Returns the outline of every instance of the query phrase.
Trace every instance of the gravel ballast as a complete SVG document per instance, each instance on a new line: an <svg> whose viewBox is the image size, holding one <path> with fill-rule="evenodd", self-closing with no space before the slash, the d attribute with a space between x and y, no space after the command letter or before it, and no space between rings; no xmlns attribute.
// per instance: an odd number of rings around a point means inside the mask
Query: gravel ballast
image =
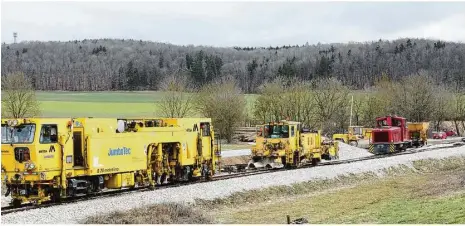
<svg viewBox="0 0 465 226"><path fill-rule="evenodd" d="M342 160L352 159L356 158L360 158L370 156L374 155L371 153L366 149L361 148L349 145L345 143L341 142L339 142L339 159Z"/></svg>
<svg viewBox="0 0 465 226"><path fill-rule="evenodd" d="M167 202L192 202L196 199L211 199L225 197L239 191L257 189L271 186L282 185L288 185L295 183L321 179L331 178L350 173L354 174L368 172L378 172L383 169L401 164L411 166L413 161L417 160L430 158L437 159L455 156L465 156L465 146L452 148L441 149L406 155L395 156L379 159L375 159L345 164L325 166L278 172L206 183L195 184L186 186L158 190L146 192L136 192L115 197L102 198L94 200L83 201L75 203L40 209L35 209L27 211L9 214L2 217L2 223L13 224L29 224L36 223L40 224L63 223L79 223L89 216L116 211L122 211L127 210L145 205Z"/></svg>

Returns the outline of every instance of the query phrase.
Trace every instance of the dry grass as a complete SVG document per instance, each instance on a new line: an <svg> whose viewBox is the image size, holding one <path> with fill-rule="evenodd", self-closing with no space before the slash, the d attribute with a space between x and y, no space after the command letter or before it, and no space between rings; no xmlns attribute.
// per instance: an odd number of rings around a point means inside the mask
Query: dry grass
<svg viewBox="0 0 465 226"><path fill-rule="evenodd" d="M441 160L423 160L414 162L412 167L401 166L385 169L383 178L374 173L352 174L331 179L299 183L288 186L279 186L256 190L235 193L229 197L211 200L198 200L191 206L185 206L173 204L159 205L132 210L124 213L117 213L89 218L85 223L103 224L108 223L116 224L127 223L139 224L178 223L200 224L205 223L236 223L276 224L285 223L288 213L293 219L303 217L308 219L310 223L412 223L465 223L465 166L465 157L453 157Z"/></svg>
<svg viewBox="0 0 465 226"><path fill-rule="evenodd" d="M261 189L234 193L226 198L219 198L211 200L195 200L196 205L207 208L226 207L237 207L246 204L265 202L284 197L290 197L298 195L320 192L329 189L344 187L349 187L353 184L371 180L377 178L376 174L368 173L365 174L341 176L335 179L331 179L298 183L288 186L278 186Z"/></svg>
<svg viewBox="0 0 465 226"><path fill-rule="evenodd" d="M300 183L289 186L280 186L259 190L237 193L227 198L210 201L198 200L196 204L216 210L212 213L218 223L278 224L285 223L287 213L293 218L305 217L312 223L455 223L465 223L465 168L465 158L451 158L442 160L425 160L414 162L414 169L403 166L394 167L385 171L385 177L379 177L373 174L350 175L332 180L328 180Z"/></svg>
<svg viewBox="0 0 465 226"><path fill-rule="evenodd" d="M168 203L170 204L162 204L139 208L130 210L126 212L115 212L110 214L98 215L89 218L82 223L88 224L208 224L214 221L202 213L192 208L179 204Z"/></svg>

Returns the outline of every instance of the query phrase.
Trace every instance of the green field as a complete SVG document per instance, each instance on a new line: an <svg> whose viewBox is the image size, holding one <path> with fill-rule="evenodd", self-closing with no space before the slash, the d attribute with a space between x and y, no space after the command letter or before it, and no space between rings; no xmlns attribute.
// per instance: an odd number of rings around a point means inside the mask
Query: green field
<svg viewBox="0 0 465 226"><path fill-rule="evenodd" d="M37 98L40 102L41 114L44 117L126 117L149 116L159 116L156 103L167 93L152 91L141 91L139 92L37 92ZM249 106L253 105L254 95L245 95Z"/></svg>

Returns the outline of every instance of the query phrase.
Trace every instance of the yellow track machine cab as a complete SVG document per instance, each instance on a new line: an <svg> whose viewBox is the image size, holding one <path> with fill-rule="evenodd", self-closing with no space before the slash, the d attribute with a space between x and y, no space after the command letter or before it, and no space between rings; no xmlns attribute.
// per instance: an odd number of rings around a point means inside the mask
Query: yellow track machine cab
<svg viewBox="0 0 465 226"><path fill-rule="evenodd" d="M252 154L251 159L248 164L248 169L263 168L269 168L296 167L309 161L315 165L323 158L328 160L338 158L338 147L337 142L323 142L322 137L320 132L312 132L302 129L300 122L288 121L282 121L278 122L273 122L263 125L258 126L256 138L256 145L252 149Z"/></svg>
<svg viewBox="0 0 465 226"><path fill-rule="evenodd" d="M60 198L78 196L101 192L107 189L133 188L139 186L155 186L155 184L170 183L203 178L207 179L217 172L216 166L219 156L213 138L213 132L210 119L127 119L105 118L28 118L24 119L2 119L2 176L7 186L6 196L11 194L13 205L29 202L40 204L45 201L59 201ZM192 128L186 128L189 122ZM180 123L186 121L185 126Z"/></svg>
<svg viewBox="0 0 465 226"><path fill-rule="evenodd" d="M333 134L332 139L335 140L343 142L349 144L353 146L358 146L358 143L360 139L365 139L369 140L371 137L371 128L367 128L360 126L349 126L348 130L347 131L348 133L337 134Z"/></svg>

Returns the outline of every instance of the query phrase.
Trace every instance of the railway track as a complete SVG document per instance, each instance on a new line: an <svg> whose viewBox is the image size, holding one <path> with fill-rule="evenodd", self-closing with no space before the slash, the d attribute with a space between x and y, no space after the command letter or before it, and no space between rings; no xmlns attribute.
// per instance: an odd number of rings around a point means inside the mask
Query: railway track
<svg viewBox="0 0 465 226"><path fill-rule="evenodd" d="M333 160L329 162L320 162L317 166L313 166L310 164L297 168L289 169L284 168L278 169L256 169L242 172L224 173L213 177L209 180L203 180L187 182L181 182L174 184L166 184L157 186L155 190L161 189L165 189L200 183L204 183L243 177L256 175L275 172L299 169L313 167L344 164L375 159L379 159L402 155L407 155L417 153L442 149L454 148L458 146L464 146L465 142L460 144L443 147L433 147L420 149L414 148L407 149L406 151L383 155L375 155L357 158L342 160ZM78 202L80 201L96 199L106 197L110 197L137 192L149 191L153 190L148 187L139 187L137 188L108 191L96 194L92 194L80 197L75 197L63 199L61 203L54 203L48 202L38 205L26 204L18 208L12 206L2 207L1 210L1 215L41 208L45 208L53 206L62 205Z"/></svg>

